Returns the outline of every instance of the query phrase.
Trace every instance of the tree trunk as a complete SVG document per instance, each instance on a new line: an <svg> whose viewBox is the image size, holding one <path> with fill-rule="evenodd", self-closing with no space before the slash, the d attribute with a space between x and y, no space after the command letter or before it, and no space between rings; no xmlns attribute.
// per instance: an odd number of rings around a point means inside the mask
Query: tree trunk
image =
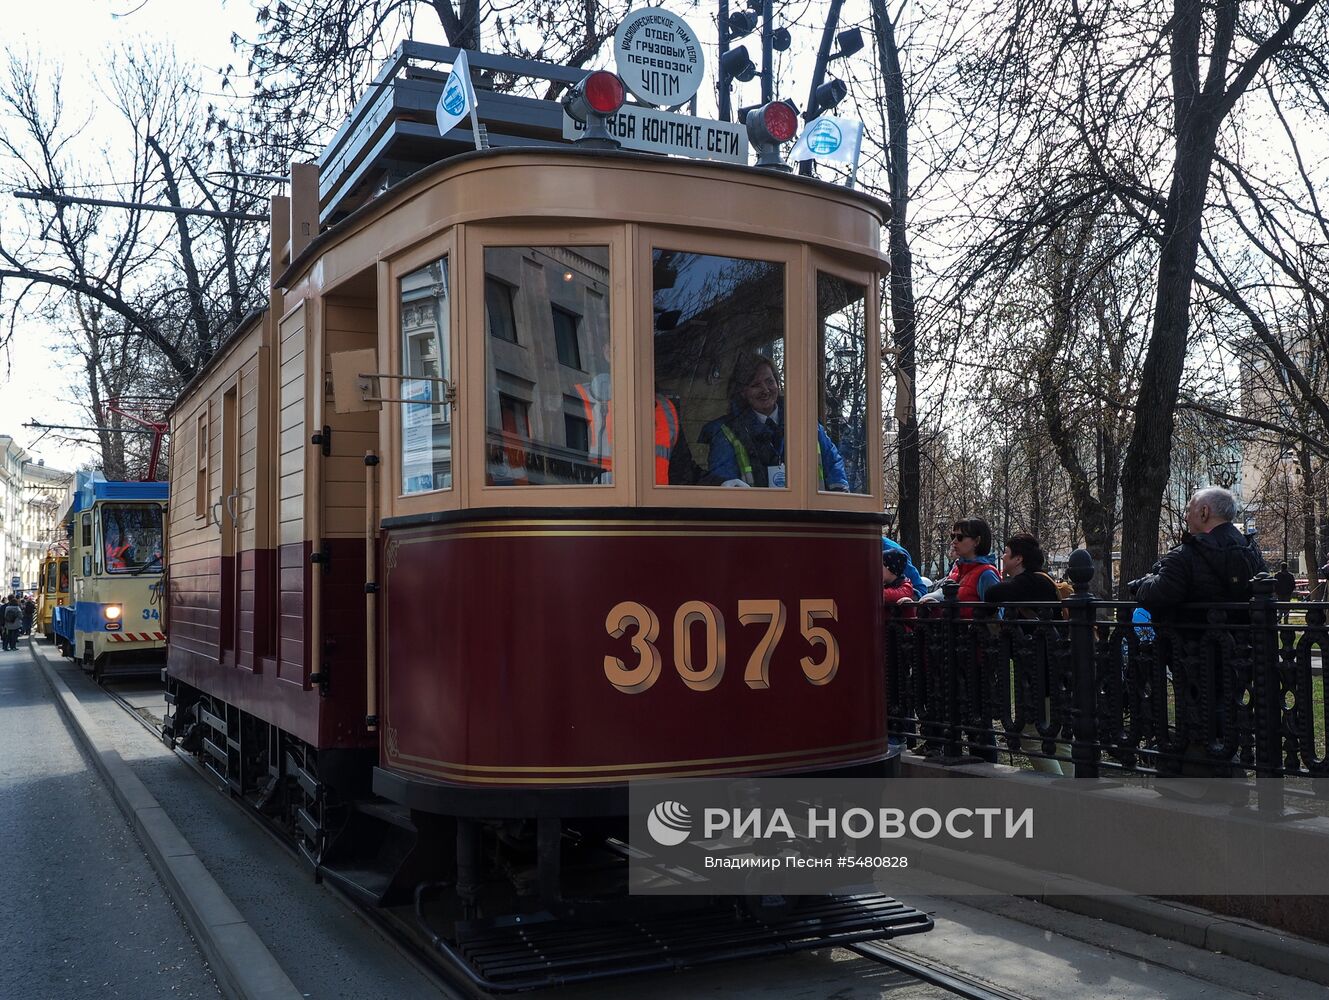
<svg viewBox="0 0 1329 1000"><path fill-rule="evenodd" d="M899 543L914 555L921 554L919 430L916 411L916 321L912 271L912 257L907 238L907 215L909 196L908 159L908 130L903 80L894 28L884 0L870 0L883 79L888 126L888 175L892 212L888 233L891 272L890 281L894 344L896 351L896 380L899 465L897 531Z"/></svg>

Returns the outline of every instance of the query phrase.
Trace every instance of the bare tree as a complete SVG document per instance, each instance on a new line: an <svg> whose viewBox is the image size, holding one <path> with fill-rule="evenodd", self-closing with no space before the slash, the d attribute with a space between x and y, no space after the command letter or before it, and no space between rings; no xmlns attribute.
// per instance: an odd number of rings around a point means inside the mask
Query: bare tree
<svg viewBox="0 0 1329 1000"><path fill-rule="evenodd" d="M242 152L208 138L189 74L167 51L121 52L110 58L102 77L104 93L119 116L102 120L119 131L102 149L85 140L86 122L67 122L59 72L11 54L0 90L0 183L11 188L37 190L44 200L20 202L16 223L0 234L0 304L11 329L21 316L40 315L65 327L85 375L82 391L91 419L103 428L98 440L107 474L127 474L124 434L104 403L126 395L170 396L195 373L221 340L266 293L266 245L259 227L242 219L260 207L261 199L230 177L246 165ZM78 204L67 198L91 193L126 207ZM145 204L169 205L186 211L172 215L146 211ZM189 215L193 208L208 208L214 216ZM228 175L223 181L209 175L214 166Z"/></svg>

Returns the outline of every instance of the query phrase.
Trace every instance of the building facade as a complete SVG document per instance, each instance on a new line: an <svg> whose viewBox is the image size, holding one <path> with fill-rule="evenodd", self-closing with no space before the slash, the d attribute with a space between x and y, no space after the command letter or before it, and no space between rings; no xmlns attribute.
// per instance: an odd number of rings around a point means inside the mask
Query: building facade
<svg viewBox="0 0 1329 1000"><path fill-rule="evenodd" d="M35 460L8 435L0 435L0 589L5 593L18 589L32 589L37 585L41 560L51 545L59 542L59 517L70 499L73 474L47 467L43 461Z"/></svg>

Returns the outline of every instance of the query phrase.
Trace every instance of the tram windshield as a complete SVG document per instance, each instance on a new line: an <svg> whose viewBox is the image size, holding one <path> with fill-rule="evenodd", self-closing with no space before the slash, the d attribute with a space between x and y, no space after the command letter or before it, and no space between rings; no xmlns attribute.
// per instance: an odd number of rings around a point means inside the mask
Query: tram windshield
<svg viewBox="0 0 1329 1000"><path fill-rule="evenodd" d="M654 368L656 393L657 484L718 486L787 488L785 469L785 304L783 263L660 249L653 251ZM695 444L697 463L691 475L681 471L674 453ZM679 424L677 440L669 437L669 408ZM668 469L661 459L668 453Z"/></svg>
<svg viewBox="0 0 1329 1000"><path fill-rule="evenodd" d="M156 504L107 503L100 507L101 532L107 569L112 574L132 573L136 575L148 571L161 571L163 564L162 550L163 530L162 508Z"/></svg>
<svg viewBox="0 0 1329 1000"><path fill-rule="evenodd" d="M50 560L46 566L45 592L49 595L56 593L56 589L58 565L56 560Z"/></svg>
<svg viewBox="0 0 1329 1000"><path fill-rule="evenodd" d="M69 559L61 559L59 564L58 593L67 593L69 590Z"/></svg>

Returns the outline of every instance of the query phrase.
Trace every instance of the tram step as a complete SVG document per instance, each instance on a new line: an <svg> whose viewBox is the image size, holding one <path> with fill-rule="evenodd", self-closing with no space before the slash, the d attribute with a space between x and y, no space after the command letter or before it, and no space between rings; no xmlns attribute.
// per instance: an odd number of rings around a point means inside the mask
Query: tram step
<svg viewBox="0 0 1329 1000"><path fill-rule="evenodd" d="M890 897L876 894L803 898L799 908L785 916L760 920L734 905L627 921L591 925L564 920L525 917L459 926L453 958L480 988L501 992L569 984L623 974L677 970L715 962L825 947L928 931L934 926L931 917Z"/></svg>

